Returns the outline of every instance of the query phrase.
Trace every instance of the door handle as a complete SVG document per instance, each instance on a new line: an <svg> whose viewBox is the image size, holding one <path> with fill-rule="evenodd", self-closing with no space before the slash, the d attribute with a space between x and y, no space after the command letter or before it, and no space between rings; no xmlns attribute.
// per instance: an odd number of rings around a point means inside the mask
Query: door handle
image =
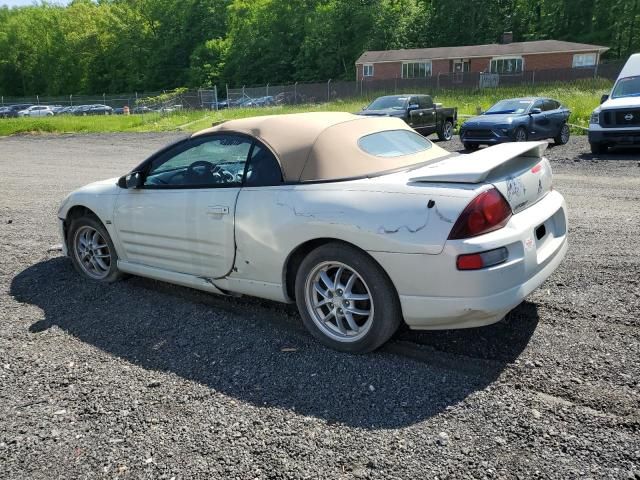
<svg viewBox="0 0 640 480"><path fill-rule="evenodd" d="M229 212L229 207L225 206L209 206L207 212L210 215L219 215L228 214Z"/></svg>

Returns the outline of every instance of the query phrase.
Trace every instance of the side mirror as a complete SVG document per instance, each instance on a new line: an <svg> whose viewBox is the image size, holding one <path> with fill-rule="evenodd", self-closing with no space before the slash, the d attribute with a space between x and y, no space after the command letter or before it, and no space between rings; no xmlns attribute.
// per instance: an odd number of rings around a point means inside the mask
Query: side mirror
<svg viewBox="0 0 640 480"><path fill-rule="evenodd" d="M530 112L530 114L538 114L542 113L542 110L539 108L532 108Z"/></svg>
<svg viewBox="0 0 640 480"><path fill-rule="evenodd" d="M117 183L120 188L128 189L132 189L139 188L143 185L143 175L139 172L133 172L123 176L119 178Z"/></svg>
<svg viewBox="0 0 640 480"><path fill-rule="evenodd" d="M601 104L608 100L609 98L609 94L604 94L601 96L600 103Z"/></svg>
<svg viewBox="0 0 640 480"><path fill-rule="evenodd" d="M412 111L419 109L419 105L417 104L410 104L407 109L409 112Z"/></svg>

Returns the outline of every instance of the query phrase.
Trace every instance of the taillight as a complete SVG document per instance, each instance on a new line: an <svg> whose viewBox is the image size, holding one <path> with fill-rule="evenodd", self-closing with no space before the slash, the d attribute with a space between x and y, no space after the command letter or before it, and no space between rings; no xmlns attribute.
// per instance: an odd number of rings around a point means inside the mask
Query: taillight
<svg viewBox="0 0 640 480"><path fill-rule="evenodd" d="M502 228L508 221L512 214L510 206L501 194L494 188L493 188L482 193L470 202L461 214L450 233L449 238L451 240L468 238L484 234Z"/></svg>

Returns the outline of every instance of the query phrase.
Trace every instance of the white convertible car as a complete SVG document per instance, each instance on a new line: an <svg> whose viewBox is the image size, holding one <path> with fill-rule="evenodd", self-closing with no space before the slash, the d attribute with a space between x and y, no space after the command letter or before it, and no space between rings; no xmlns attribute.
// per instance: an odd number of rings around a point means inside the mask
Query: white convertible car
<svg viewBox="0 0 640 480"><path fill-rule="evenodd" d="M357 116L345 113L308 113L233 120L197 133L159 151L123 177L90 184L70 194L62 204L58 215L64 250L78 271L89 279L110 283L126 272L225 295L245 294L285 302L296 302L304 323L311 333L328 346L350 352L370 352L389 339L403 320L413 329L443 329L482 326L498 321L556 270L567 250L567 219L564 198L553 189L550 163L542 156L546 142L511 143L491 147L469 155L449 154L395 118Z"/></svg>

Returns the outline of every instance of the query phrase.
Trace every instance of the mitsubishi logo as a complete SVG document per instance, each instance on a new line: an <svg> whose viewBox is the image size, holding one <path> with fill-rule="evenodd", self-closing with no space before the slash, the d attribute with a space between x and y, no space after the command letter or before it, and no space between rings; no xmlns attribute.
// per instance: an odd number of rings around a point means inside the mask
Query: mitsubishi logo
<svg viewBox="0 0 640 480"><path fill-rule="evenodd" d="M627 121L631 121L634 117L632 113L627 113L624 117L625 120Z"/></svg>

